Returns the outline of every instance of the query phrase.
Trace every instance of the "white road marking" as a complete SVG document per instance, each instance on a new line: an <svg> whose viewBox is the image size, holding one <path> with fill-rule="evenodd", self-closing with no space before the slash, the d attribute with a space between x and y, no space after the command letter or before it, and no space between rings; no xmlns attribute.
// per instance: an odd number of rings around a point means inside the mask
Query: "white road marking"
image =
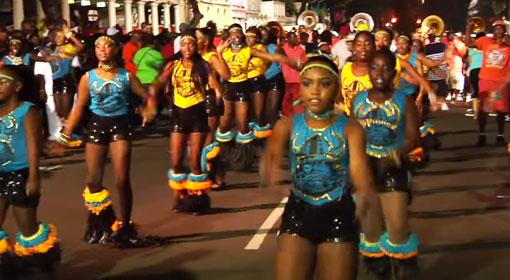
<svg viewBox="0 0 510 280"><path fill-rule="evenodd" d="M258 250L263 242L268 233L270 229L272 229L277 220L279 219L282 214L284 210L285 203L288 201L288 197L285 197L275 209L269 215L261 226L256 233L245 247L244 250Z"/></svg>

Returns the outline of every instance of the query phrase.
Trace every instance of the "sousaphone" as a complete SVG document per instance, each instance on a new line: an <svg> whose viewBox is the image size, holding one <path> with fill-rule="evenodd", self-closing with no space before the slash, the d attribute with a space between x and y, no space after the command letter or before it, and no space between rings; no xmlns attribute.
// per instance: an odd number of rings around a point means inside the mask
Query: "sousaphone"
<svg viewBox="0 0 510 280"><path fill-rule="evenodd" d="M310 10L306 10L300 14L297 20L297 24L305 26L308 30L314 29L314 28L319 21L319 16L315 12Z"/></svg>
<svg viewBox="0 0 510 280"><path fill-rule="evenodd" d="M439 16L435 15L430 15L424 19L422 23L421 28L422 37L425 37L426 35L430 35L432 34L436 36L440 36L443 34L444 30L445 27L444 22Z"/></svg>
<svg viewBox="0 0 510 280"><path fill-rule="evenodd" d="M371 32L374 28L374 23L373 19L369 14L365 13L358 13L351 17L350 24L350 28L351 32L367 31Z"/></svg>

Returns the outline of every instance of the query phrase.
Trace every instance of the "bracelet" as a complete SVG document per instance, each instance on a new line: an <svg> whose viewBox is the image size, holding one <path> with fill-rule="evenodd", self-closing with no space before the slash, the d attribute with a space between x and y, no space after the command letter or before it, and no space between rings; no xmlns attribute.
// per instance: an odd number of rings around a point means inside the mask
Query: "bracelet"
<svg viewBox="0 0 510 280"><path fill-rule="evenodd" d="M69 143L71 139L71 136L63 132L61 132L58 139L56 141L59 143L67 146Z"/></svg>

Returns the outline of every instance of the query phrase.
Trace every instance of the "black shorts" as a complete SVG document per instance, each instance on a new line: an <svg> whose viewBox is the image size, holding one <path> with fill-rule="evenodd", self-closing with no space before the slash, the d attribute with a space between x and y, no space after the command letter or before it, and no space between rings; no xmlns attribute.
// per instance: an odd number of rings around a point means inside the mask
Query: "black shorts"
<svg viewBox="0 0 510 280"><path fill-rule="evenodd" d="M475 68L477 69L473 69L469 72L470 74L470 79L471 85L473 89L472 96L472 98L478 98L479 90L479 78L480 68Z"/></svg>
<svg viewBox="0 0 510 280"><path fill-rule="evenodd" d="M291 194L285 207L279 232L279 234L284 234L297 235L308 240L314 244L318 244L326 242L338 243L343 242L357 242L359 237L359 232L355 220L355 205L351 194L344 195L339 201L332 202L321 206L313 206L305 202Z"/></svg>
<svg viewBox="0 0 510 280"><path fill-rule="evenodd" d="M188 108L183 109L176 106L173 107L172 116L172 121L171 132L182 133L197 133L195 132L205 133L209 132L208 120L208 116L206 110L205 102L201 102Z"/></svg>
<svg viewBox="0 0 510 280"><path fill-rule="evenodd" d="M248 80L241 82L237 83L225 82L225 89L224 100L228 101L239 102L248 102L250 99L250 95L252 91L251 86L251 84L249 80Z"/></svg>
<svg viewBox="0 0 510 280"><path fill-rule="evenodd" d="M369 156L369 165L371 169L374 176L375 183L377 188L379 192L391 192L395 191L410 192L410 167L408 162L404 160L401 161L402 163L400 167L390 166L384 163L388 161L373 157Z"/></svg>
<svg viewBox="0 0 510 280"><path fill-rule="evenodd" d="M31 196L27 196L26 191L27 180L29 173L29 168L19 170L7 172L0 172L0 198L6 200L9 204L17 207L30 208L36 208L39 203L40 195Z"/></svg>
<svg viewBox="0 0 510 280"><path fill-rule="evenodd" d="M68 95L72 95L76 94L77 90L75 81L71 74L69 74L61 78L53 80L53 93L56 94Z"/></svg>
<svg viewBox="0 0 510 280"><path fill-rule="evenodd" d="M448 86L445 80L431 80L429 81L432 88L435 92L438 97L445 98L448 94L449 91Z"/></svg>
<svg viewBox="0 0 510 280"><path fill-rule="evenodd" d="M218 104L218 101L216 97L216 92L215 94L214 90L211 90L206 93L205 100L205 104L206 112L209 117L218 117L222 115L223 115L224 109L223 101L221 100Z"/></svg>
<svg viewBox="0 0 510 280"><path fill-rule="evenodd" d="M107 117L101 116L91 113L90 119L89 119L87 127L87 135L86 142L88 143L102 145L107 145L111 142L114 142L120 140L132 140L133 130L131 119L128 115L124 115L112 117Z"/></svg>
<svg viewBox="0 0 510 280"><path fill-rule="evenodd" d="M281 94L283 95L285 92L285 81L284 77L282 73L280 73L278 74L272 78L267 80L267 86L266 91L268 92L273 91L277 91Z"/></svg>
<svg viewBox="0 0 510 280"><path fill-rule="evenodd" d="M252 93L260 92L261 93L265 93L267 89L267 81L264 76L265 75L261 75L261 76L250 78L249 81L251 85L251 89Z"/></svg>

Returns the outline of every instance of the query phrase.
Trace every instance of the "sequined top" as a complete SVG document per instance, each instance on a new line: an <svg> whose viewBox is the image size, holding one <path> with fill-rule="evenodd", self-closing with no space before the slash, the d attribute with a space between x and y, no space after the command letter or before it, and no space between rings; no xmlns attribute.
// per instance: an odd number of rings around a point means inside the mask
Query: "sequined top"
<svg viewBox="0 0 510 280"><path fill-rule="evenodd" d="M337 120L329 127L322 129L315 129L309 128L306 122L304 114L294 115L292 132L290 142L290 150L289 154L291 165L291 169L293 184L292 192L298 197L311 204L322 205L340 199L348 185L349 177L349 155L344 131L348 123L348 117L344 115L338 116Z"/></svg>
<svg viewBox="0 0 510 280"><path fill-rule="evenodd" d="M261 76L262 75L266 72L267 66L265 62L262 58L252 56L250 60L249 59L248 72L248 77L249 79ZM254 48L258 50L262 50L263 49L263 45L261 44L257 44Z"/></svg>
<svg viewBox="0 0 510 280"><path fill-rule="evenodd" d="M23 57L19 56L12 56L12 57L8 55L4 56L2 60L4 61L5 65L26 65L26 66L30 65L30 56L27 54L26 53Z"/></svg>
<svg viewBox="0 0 510 280"><path fill-rule="evenodd" d="M280 74L282 70L281 69L280 63L274 62L272 62L268 68L265 74L265 78L267 79L271 79L275 77L276 75ZM269 54L275 54L277 49L275 44L272 43L268 45L267 49Z"/></svg>
<svg viewBox="0 0 510 280"><path fill-rule="evenodd" d="M71 44L67 44L57 47L52 56L58 56L62 58L56 61L50 62L52 70L52 76L53 80L59 79L71 74L72 68L71 64L73 56L77 54L77 49Z"/></svg>
<svg viewBox="0 0 510 280"><path fill-rule="evenodd" d="M382 103L371 102L368 98L368 90L360 93L355 97L353 105L353 113L365 131L366 139L366 151L369 156L380 158L388 156L390 152L394 151L401 147L404 143L405 137L405 126L406 94L401 91L396 91L392 98Z"/></svg>
<svg viewBox="0 0 510 280"><path fill-rule="evenodd" d="M10 113L0 118L0 172L8 172L23 169L28 167L27 143L26 139L24 122L27 114L30 108L33 104L25 101Z"/></svg>
<svg viewBox="0 0 510 280"><path fill-rule="evenodd" d="M233 52L230 47L223 51L222 55L230 71L231 76L228 81L232 83L237 83L245 81L248 79L248 67L249 61L251 57L251 49L248 47L244 47L238 52Z"/></svg>
<svg viewBox="0 0 510 280"><path fill-rule="evenodd" d="M190 68L186 68L180 60L176 62L172 73L173 91L173 101L175 106L185 109L200 103L205 100L205 94L198 89L192 77L191 73L192 69Z"/></svg>
<svg viewBox="0 0 510 280"><path fill-rule="evenodd" d="M408 82L405 78L401 77L401 75L398 75L400 79L400 81L399 90L402 91L408 95L412 95L416 92L417 86L413 84ZM402 59L406 60L415 68L416 68L417 62L417 54L416 52L412 52L405 56L400 56L399 54L399 58ZM405 69L404 72L406 72Z"/></svg>
<svg viewBox="0 0 510 280"><path fill-rule="evenodd" d="M91 70L87 72L88 78L88 83L90 99L90 103L89 107L92 112L97 115L107 117L126 115L128 112L128 96L130 91L129 76L127 70L121 67L118 72L111 80L107 80L97 75L96 70Z"/></svg>

